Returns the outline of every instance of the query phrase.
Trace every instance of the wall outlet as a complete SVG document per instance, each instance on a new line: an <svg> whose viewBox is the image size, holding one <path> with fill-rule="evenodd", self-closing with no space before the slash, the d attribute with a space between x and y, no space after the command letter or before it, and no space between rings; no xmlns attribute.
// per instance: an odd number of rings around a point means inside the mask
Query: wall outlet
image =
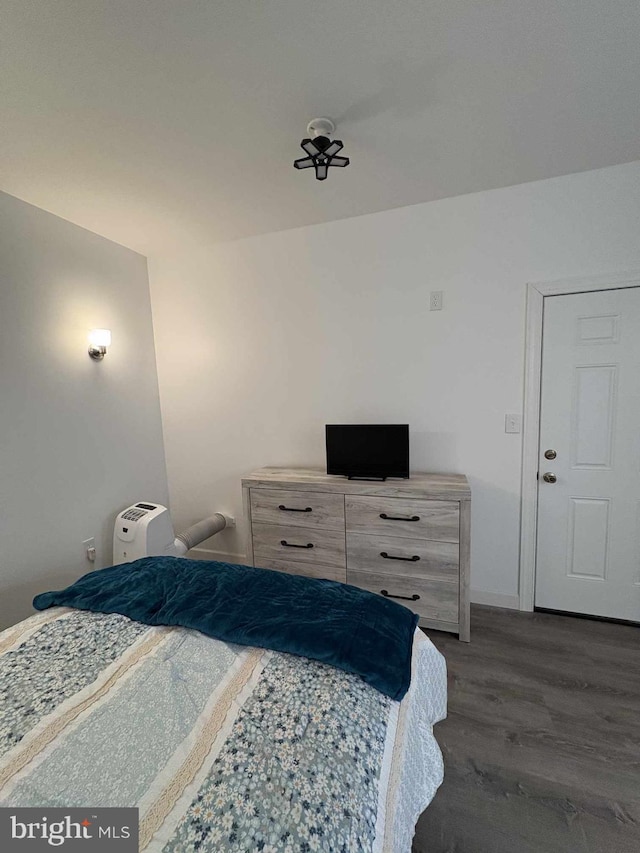
<svg viewBox="0 0 640 853"><path fill-rule="evenodd" d="M516 434L521 433L521 418L520 414L505 414L505 433Z"/></svg>
<svg viewBox="0 0 640 853"><path fill-rule="evenodd" d="M443 291L430 291L430 311L438 311L443 309Z"/></svg>
<svg viewBox="0 0 640 853"><path fill-rule="evenodd" d="M96 552L95 539L94 537L84 540L82 544L84 549L86 559L91 562L95 562L96 558Z"/></svg>

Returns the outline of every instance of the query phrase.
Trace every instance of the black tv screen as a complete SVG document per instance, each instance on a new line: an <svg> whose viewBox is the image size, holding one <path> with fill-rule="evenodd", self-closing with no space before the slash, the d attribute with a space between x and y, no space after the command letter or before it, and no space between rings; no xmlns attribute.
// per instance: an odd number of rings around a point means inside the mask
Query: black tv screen
<svg viewBox="0 0 640 853"><path fill-rule="evenodd" d="M327 473L359 478L409 477L409 425L357 425L326 425Z"/></svg>

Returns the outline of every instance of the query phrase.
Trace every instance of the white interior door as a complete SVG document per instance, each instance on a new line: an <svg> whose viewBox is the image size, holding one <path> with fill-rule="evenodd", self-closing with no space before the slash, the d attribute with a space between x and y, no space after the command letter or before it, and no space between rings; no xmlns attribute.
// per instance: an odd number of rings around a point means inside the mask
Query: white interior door
<svg viewBox="0 0 640 853"><path fill-rule="evenodd" d="M538 527L535 604L540 607L640 622L640 287L547 297L544 301L538 504Z"/></svg>

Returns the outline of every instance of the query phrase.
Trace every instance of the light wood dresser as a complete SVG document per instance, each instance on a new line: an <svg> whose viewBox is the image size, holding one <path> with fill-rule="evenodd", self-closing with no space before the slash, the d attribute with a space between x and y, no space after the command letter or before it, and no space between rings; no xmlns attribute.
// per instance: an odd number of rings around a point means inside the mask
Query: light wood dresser
<svg viewBox="0 0 640 853"><path fill-rule="evenodd" d="M247 533L246 560L249 565L345 582L397 600L418 614L422 626L454 632L464 641L470 640L469 599L470 520L471 492L465 475L412 474L410 479L391 479L384 482L353 480L324 473L321 469L291 469L270 467L260 469L242 479L244 512Z"/></svg>

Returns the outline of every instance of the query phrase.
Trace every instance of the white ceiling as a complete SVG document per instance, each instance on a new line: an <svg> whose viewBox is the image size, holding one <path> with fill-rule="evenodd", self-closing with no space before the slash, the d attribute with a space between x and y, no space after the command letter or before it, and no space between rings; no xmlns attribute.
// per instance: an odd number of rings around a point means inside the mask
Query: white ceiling
<svg viewBox="0 0 640 853"><path fill-rule="evenodd" d="M634 0L251 0L0 0L0 188L148 255L176 241L216 241L284 229L640 159L640 2ZM351 167L332 171L324 184L292 167L309 119L326 114L336 120Z"/></svg>

